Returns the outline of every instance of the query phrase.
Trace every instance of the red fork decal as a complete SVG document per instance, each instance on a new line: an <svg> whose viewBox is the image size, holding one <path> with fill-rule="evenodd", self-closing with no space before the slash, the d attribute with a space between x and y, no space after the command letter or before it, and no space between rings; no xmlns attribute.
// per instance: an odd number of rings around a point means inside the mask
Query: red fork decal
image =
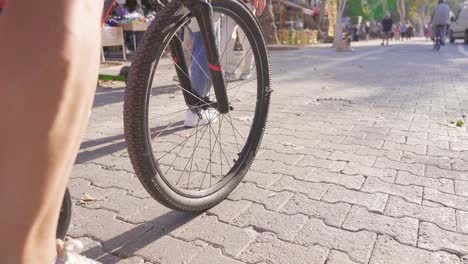
<svg viewBox="0 0 468 264"><path fill-rule="evenodd" d="M214 70L212 71L222 72L222 68L219 64L219 66L211 64L208 64L209 69Z"/></svg>

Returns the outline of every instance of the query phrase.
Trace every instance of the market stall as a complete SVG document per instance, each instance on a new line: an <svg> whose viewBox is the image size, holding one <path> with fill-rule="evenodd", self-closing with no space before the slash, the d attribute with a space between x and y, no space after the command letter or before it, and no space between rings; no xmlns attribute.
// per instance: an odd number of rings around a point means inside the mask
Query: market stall
<svg viewBox="0 0 468 264"><path fill-rule="evenodd" d="M320 12L318 8L309 9L287 0L277 0L274 11L276 20L276 25L278 29L278 38L281 44L286 45L309 45L317 43L317 29L313 28L313 25L317 24L318 20L318 16Z"/></svg>
<svg viewBox="0 0 468 264"><path fill-rule="evenodd" d="M116 49L111 47L121 47L124 61L126 59L127 52L136 51L139 41L151 22L154 18L154 13L149 13L145 14L141 5L130 5L124 0L107 0L105 4L107 5L106 12L104 15L102 35L103 60L105 60L104 52L109 49L113 51Z"/></svg>

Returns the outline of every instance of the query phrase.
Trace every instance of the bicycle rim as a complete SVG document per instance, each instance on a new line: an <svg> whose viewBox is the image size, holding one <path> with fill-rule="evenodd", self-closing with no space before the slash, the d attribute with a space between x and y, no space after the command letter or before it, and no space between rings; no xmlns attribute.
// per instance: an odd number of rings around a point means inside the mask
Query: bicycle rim
<svg viewBox="0 0 468 264"><path fill-rule="evenodd" d="M146 87L145 134L148 156L145 158L154 171L137 173L148 191L156 198L168 206L179 210L192 211L210 207L225 197L239 182L245 174L253 159L260 143L267 116L269 97L269 65L266 51L261 50L263 39L251 30L252 26L242 17L242 11L232 10L225 5L240 5L229 1L213 1L215 19L220 25L220 46L221 64L225 70L247 77L251 74L251 78L227 83L227 91L233 110L225 116L215 112L207 118L208 124L202 125L198 123L192 128L184 128L184 120L187 110L183 95L184 88L175 79L177 66L170 56L169 44L171 39L176 38L183 40L180 34L182 28L188 24L190 16L181 18L164 38L164 43L160 45L157 54L157 59L152 65ZM200 86L200 82L196 82L194 76L210 78L209 72L200 58L194 55L186 40L184 46L184 51L191 62L190 74L193 86ZM228 18L236 22L237 27L230 29ZM215 100L214 92L212 88L207 95L211 100ZM254 57L252 63L246 62L250 56ZM132 164L139 163L132 160Z"/></svg>

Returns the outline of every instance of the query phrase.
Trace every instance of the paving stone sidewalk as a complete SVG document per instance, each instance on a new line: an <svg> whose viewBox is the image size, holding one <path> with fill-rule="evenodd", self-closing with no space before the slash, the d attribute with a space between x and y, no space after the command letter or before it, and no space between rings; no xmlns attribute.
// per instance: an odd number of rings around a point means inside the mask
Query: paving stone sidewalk
<svg viewBox="0 0 468 264"><path fill-rule="evenodd" d="M358 44L355 52L337 53L328 48L322 47L272 52L274 90L269 121L261 151L243 182L225 202L200 215L181 213L167 209L150 198L134 175L127 153L123 133L122 109L124 88L98 88L89 127L69 184L75 202L86 192L97 199L94 204L75 206L69 235L86 243L84 254L105 263L319 263L336 264L359 263L468 263L468 134L466 126L456 127L449 123L460 119L468 123L468 58L460 52L461 46L445 45L439 53L433 53L429 42L418 40L385 47L374 44Z"/></svg>

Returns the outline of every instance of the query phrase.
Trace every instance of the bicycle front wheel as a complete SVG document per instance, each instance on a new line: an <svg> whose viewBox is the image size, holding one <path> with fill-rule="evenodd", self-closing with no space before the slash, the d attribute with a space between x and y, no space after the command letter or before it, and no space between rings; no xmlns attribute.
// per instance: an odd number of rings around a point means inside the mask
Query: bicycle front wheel
<svg viewBox="0 0 468 264"><path fill-rule="evenodd" d="M177 0L166 5L148 29L140 45L129 73L124 105L124 126L129 155L136 174L146 189L156 200L173 209L183 211L201 211L210 208L223 200L239 183L248 170L260 145L267 118L270 99L270 63L265 43L257 21L247 6L236 0L212 0L214 22L217 27L220 58L228 82L226 88L232 111L226 114L221 114L206 106L187 106L183 92L214 101L216 97L210 88L211 80L205 56L197 47L197 28L196 21L185 7ZM195 91L189 91L178 82L176 69L181 68L177 64L178 58L171 58L170 42L174 40L181 41L190 72L185 73L189 78Z"/></svg>

